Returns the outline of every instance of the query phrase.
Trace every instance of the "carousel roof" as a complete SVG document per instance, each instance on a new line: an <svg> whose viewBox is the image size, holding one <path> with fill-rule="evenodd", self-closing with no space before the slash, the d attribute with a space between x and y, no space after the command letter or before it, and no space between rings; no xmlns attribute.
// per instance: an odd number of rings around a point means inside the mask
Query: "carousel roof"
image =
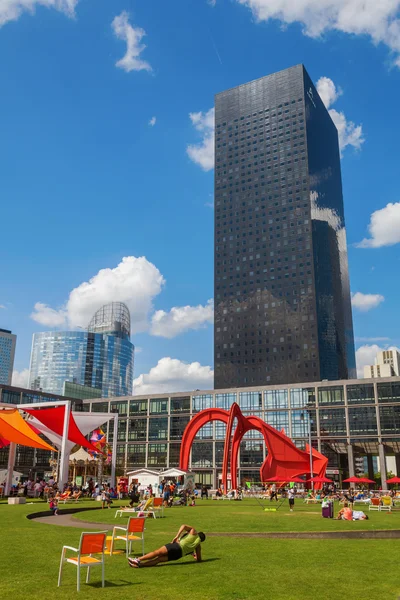
<svg viewBox="0 0 400 600"><path fill-rule="evenodd" d="M89 462L94 461L97 459L92 456L85 450L81 447L79 450L72 454L70 456L69 460L72 461L77 460L75 461L80 461L84 462L89 461Z"/></svg>

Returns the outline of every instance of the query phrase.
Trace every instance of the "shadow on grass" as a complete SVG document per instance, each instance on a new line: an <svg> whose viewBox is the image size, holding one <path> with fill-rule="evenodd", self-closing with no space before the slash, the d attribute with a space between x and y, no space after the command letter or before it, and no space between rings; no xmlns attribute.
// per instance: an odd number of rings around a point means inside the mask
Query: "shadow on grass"
<svg viewBox="0 0 400 600"><path fill-rule="evenodd" d="M156 566L160 567L181 566L193 566L197 564L198 564L196 560L192 562L183 562L181 563L177 562L173 562L161 563ZM217 561L222 560L218 557L214 557L214 558L203 559L200 563L205 563Z"/></svg>
<svg viewBox="0 0 400 600"><path fill-rule="evenodd" d="M110 581L106 579L105 584L105 588L117 588L130 586L137 585L141 585L141 583L137 582L122 580ZM97 589L98 588L102 588L101 581L85 584L89 587Z"/></svg>

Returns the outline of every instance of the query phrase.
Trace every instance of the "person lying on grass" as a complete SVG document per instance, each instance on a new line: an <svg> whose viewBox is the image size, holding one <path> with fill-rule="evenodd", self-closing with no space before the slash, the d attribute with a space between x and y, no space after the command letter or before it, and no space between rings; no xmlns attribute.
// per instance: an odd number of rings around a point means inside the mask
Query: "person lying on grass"
<svg viewBox="0 0 400 600"><path fill-rule="evenodd" d="M204 542L206 537L203 532L197 532L193 527L186 525L181 525L177 534L172 541L164 546L139 558L128 558L129 566L134 568L155 566L159 563L178 560L184 556L192 554L196 561L201 563L201 542Z"/></svg>

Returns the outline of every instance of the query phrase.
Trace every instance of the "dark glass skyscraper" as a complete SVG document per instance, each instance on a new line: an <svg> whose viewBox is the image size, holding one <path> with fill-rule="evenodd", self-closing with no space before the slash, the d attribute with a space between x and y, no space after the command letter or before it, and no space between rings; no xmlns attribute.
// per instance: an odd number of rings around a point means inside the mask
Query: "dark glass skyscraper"
<svg viewBox="0 0 400 600"><path fill-rule="evenodd" d="M355 377L355 360L338 137L337 131L305 68L299 65L217 94L215 108L215 388L223 388L340 379Z"/></svg>

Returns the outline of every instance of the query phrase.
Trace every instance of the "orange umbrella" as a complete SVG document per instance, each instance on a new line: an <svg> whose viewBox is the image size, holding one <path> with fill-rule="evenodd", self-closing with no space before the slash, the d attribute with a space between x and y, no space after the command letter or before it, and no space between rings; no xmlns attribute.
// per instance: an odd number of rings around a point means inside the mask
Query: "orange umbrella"
<svg viewBox="0 0 400 600"><path fill-rule="evenodd" d="M9 442L30 447L53 451L58 451L39 437L24 420L17 409L13 408L14 409L8 409L0 410L0 437Z"/></svg>

